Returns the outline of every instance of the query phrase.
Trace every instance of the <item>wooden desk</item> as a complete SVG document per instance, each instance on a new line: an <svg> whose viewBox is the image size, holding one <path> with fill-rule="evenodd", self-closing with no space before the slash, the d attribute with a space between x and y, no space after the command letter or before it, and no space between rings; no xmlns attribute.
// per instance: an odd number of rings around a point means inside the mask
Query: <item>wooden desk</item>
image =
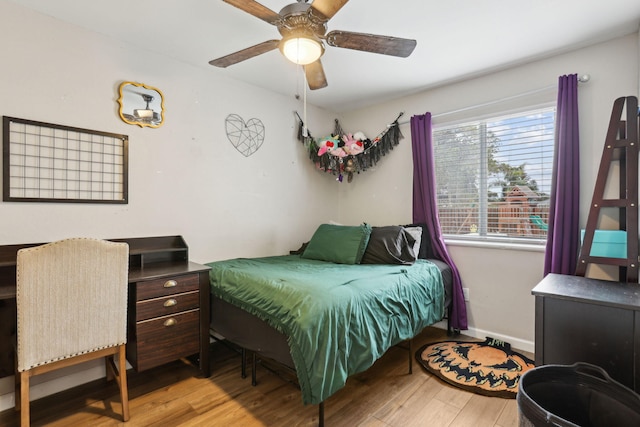
<svg viewBox="0 0 640 427"><path fill-rule="evenodd" d="M592 279L576 276L549 274L531 291L535 298L535 364L572 364L579 361L595 364L606 370L613 379L636 391L640 391L640 285Z"/></svg>
<svg viewBox="0 0 640 427"><path fill-rule="evenodd" d="M127 358L135 370L145 370L181 358L197 354L199 367L203 376L210 377L209 350L209 315L210 310L209 267L189 261L187 245L181 236L151 237L115 239L109 240L129 243L129 280ZM14 375L14 348L16 325L16 257L19 249L36 246L41 244L0 245L0 377Z"/></svg>

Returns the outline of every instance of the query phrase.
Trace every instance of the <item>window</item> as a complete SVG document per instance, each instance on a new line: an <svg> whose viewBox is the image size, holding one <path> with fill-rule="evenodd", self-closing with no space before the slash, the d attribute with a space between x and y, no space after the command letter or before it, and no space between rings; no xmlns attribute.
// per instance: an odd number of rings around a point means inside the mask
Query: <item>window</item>
<svg viewBox="0 0 640 427"><path fill-rule="evenodd" d="M555 106L452 125L434 126L433 138L436 173L439 218L444 236L477 240L513 240L536 243L546 238L554 142Z"/></svg>

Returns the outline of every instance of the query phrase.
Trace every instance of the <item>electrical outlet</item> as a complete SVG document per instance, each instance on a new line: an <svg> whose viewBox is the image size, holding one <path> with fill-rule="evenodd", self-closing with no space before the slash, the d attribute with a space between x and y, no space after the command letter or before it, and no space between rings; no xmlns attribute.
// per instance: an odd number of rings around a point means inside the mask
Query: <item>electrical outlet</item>
<svg viewBox="0 0 640 427"><path fill-rule="evenodd" d="M468 302L470 300L469 297L469 288L463 288L463 290L464 300Z"/></svg>

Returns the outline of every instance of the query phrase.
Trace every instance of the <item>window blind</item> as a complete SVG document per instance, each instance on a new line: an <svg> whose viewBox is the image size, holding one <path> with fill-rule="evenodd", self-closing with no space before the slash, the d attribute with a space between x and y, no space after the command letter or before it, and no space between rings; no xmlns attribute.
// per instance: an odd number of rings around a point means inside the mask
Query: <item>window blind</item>
<svg viewBox="0 0 640 427"><path fill-rule="evenodd" d="M433 138L436 169L436 184L438 210L443 234L473 239L519 239L538 240L546 238L546 229L554 150L555 116L555 107L545 107L512 114L501 115L448 126L444 125L434 127Z"/></svg>

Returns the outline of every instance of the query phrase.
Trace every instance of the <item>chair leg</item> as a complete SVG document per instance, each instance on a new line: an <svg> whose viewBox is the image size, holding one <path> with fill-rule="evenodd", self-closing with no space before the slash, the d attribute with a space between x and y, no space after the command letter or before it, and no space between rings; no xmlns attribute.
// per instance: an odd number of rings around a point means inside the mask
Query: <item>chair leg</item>
<svg viewBox="0 0 640 427"><path fill-rule="evenodd" d="M127 382L126 353L126 346L121 344L119 351L118 357L119 365L119 373L118 375L122 405L123 415L123 421L128 421L130 417L129 409L128 388Z"/></svg>
<svg viewBox="0 0 640 427"><path fill-rule="evenodd" d="M19 382L20 382L20 416L20 421L21 427L29 427L30 425L29 388L30 379L30 375L29 371L24 371L16 375L20 376Z"/></svg>
<svg viewBox="0 0 640 427"><path fill-rule="evenodd" d="M117 378L114 372L111 360L113 356L107 356L106 358L105 356L105 361L106 381L108 382L112 380Z"/></svg>
<svg viewBox="0 0 640 427"><path fill-rule="evenodd" d="M14 374L14 397L15 403L14 407L16 411L20 411L20 405L21 401L20 397L21 391L20 373L18 372L17 363L17 354L16 356L16 360Z"/></svg>
<svg viewBox="0 0 640 427"><path fill-rule="evenodd" d="M115 379L119 386L122 406L122 413L123 421L128 421L130 417L129 407L126 365L126 345L122 345L118 347L118 352L116 356L117 362L117 367L112 357L110 356L106 358L107 368L107 378L115 378Z"/></svg>

